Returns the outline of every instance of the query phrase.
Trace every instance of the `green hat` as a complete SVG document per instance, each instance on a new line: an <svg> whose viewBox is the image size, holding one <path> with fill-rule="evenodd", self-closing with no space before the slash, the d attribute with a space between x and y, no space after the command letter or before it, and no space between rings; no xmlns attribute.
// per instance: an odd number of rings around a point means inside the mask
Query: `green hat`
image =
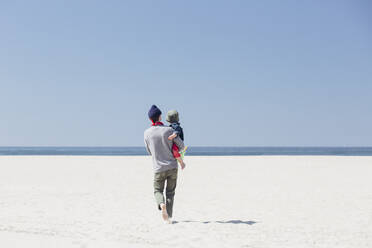
<svg viewBox="0 0 372 248"><path fill-rule="evenodd" d="M166 120L167 121L171 123L174 123L179 122L179 115L177 111L175 110L171 110L167 113Z"/></svg>

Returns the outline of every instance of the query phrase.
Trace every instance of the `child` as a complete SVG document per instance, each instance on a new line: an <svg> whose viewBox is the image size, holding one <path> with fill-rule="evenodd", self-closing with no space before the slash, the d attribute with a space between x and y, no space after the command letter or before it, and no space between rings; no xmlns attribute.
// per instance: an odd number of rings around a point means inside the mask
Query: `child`
<svg viewBox="0 0 372 248"><path fill-rule="evenodd" d="M177 111L175 110L170 110L167 114L166 120L170 123L170 128L171 126L174 130L174 133L167 138L170 140L172 140L178 136L183 141L184 139L183 130L179 122L179 115ZM179 152L179 149L176 144L173 143L172 149L174 157L176 158L180 165L183 170L186 166Z"/></svg>

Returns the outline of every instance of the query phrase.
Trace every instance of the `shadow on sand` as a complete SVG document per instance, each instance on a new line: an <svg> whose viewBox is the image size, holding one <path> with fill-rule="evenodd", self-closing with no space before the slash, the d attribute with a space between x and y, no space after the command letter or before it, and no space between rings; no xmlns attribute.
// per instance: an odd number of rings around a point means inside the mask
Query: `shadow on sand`
<svg viewBox="0 0 372 248"><path fill-rule="evenodd" d="M203 221L189 220L185 220L183 221L175 221L174 224L179 223L196 223L209 224L213 223L226 224L241 224L252 225L258 223L255 221L248 221L236 220L218 221Z"/></svg>

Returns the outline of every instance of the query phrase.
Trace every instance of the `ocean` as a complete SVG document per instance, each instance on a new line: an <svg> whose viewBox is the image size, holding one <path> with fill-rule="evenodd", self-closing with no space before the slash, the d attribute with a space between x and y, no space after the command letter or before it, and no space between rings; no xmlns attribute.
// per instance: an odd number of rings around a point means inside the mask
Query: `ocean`
<svg viewBox="0 0 372 248"><path fill-rule="evenodd" d="M189 156L243 156L272 155L288 155L290 156L303 155L342 156L372 156L372 147L191 147L188 148L186 155ZM73 156L77 156L81 155L88 156L138 156L147 155L146 151L144 147L0 147L0 156L6 156L10 155L14 156L35 155L47 155L52 156L56 155Z"/></svg>

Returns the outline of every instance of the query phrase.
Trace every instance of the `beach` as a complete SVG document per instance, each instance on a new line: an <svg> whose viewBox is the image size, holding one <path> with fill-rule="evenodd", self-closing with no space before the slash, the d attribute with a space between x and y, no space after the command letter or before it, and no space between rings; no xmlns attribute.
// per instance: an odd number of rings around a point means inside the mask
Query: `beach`
<svg viewBox="0 0 372 248"><path fill-rule="evenodd" d="M186 157L186 170L179 170L174 209L174 225L164 224L156 207L153 195L153 174L150 156L0 156L0 247L12 248L25 247L29 248L74 247L84 248L95 247L292 247L372 247L372 156L254 156Z"/></svg>

